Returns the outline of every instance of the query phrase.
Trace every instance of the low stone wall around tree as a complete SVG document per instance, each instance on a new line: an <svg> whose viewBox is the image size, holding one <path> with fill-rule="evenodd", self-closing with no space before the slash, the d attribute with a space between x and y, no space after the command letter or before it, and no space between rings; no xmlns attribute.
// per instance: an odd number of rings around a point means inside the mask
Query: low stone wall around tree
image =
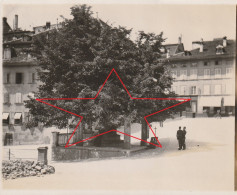
<svg viewBox="0 0 237 195"><path fill-rule="evenodd" d="M66 161L79 160L88 159L95 158L93 159L105 158L114 157L129 156L130 154L130 152L126 150L113 149L109 148L102 148L96 147L92 148L79 146L74 146L66 148L62 146L55 146L57 147L52 147L52 160L55 161Z"/></svg>

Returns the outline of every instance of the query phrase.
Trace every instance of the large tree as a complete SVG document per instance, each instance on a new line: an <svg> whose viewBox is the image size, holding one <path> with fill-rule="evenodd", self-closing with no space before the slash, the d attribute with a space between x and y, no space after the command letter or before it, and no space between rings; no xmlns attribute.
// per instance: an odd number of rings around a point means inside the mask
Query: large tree
<svg viewBox="0 0 237 195"><path fill-rule="evenodd" d="M161 56L160 49L164 40L162 32L158 35L151 33L139 32L136 42L130 39L131 30L124 27L114 27L97 18L94 18L90 7L86 5L80 5L71 7L71 13L74 19L65 19L62 28L53 30L34 36L34 41L32 54L36 56L39 62L39 78L42 84L36 93L34 98L73 98L94 97L112 69L114 68L126 86L132 97L144 97L149 98L156 97L173 97L176 95L170 91L172 80L167 69L160 61ZM50 101L50 103L57 106L78 114L84 116L84 121L89 124L93 123L100 129L105 131L116 128L123 124L125 118L130 118L132 122L138 122L146 115L166 107L173 105L178 102L172 100L166 101L138 100L131 100L118 79L114 72L109 79L98 97L94 100L70 100ZM45 126L50 126L55 125L61 128L65 127L72 115L43 104L31 99L25 103L33 117L31 121L31 125L37 125L38 122L43 122ZM181 109L175 108L160 113L156 116L150 117L150 121L159 120L164 120Z"/></svg>

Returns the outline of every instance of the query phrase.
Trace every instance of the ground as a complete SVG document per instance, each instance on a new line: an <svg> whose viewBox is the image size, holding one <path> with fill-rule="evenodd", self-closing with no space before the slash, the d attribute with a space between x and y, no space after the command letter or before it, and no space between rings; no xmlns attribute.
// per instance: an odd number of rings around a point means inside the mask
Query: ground
<svg viewBox="0 0 237 195"><path fill-rule="evenodd" d="M120 158L97 160L88 160L80 162L48 162L56 168L56 174L37 177L21 178L14 180L9 180L3 181L3 188L8 189L55 189L59 190L63 189L82 190L178 190L193 191L200 190L204 191L215 190L234 190L234 117L220 119L214 118L198 118L192 119L182 118L173 120L169 120L164 123L164 127L160 127L159 123L152 123L153 128L157 127L157 134L163 147L149 150L128 158ZM178 150L178 143L176 139L176 132L179 126L187 126L187 141L186 139L187 150ZM132 135L139 136L138 125L134 124L133 127ZM28 146L13 146L12 150L17 148L31 148ZM132 139L135 145L138 140ZM8 147L3 150L8 152ZM32 149L38 147L33 145Z"/></svg>

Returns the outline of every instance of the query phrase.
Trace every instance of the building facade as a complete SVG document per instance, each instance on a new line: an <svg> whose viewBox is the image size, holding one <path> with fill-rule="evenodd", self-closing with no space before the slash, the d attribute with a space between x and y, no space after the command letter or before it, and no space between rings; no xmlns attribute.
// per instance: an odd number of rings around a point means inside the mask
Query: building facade
<svg viewBox="0 0 237 195"><path fill-rule="evenodd" d="M19 131L25 130L25 123L29 121L29 111L24 105L24 101L29 99L29 96L33 97L34 96L33 92L37 91L38 84L37 83L37 64L35 59L31 57L30 53L29 48L31 48L33 32L29 31L24 31L18 28L18 16L16 15L13 29L9 26L7 22L7 18L3 18L3 84L3 111L2 115L3 129L3 143L8 144L13 140L17 140L16 136Z"/></svg>
<svg viewBox="0 0 237 195"><path fill-rule="evenodd" d="M235 40L229 40L225 37L220 39L215 39L212 41L196 41L192 43L193 47L192 51L182 51L174 53L171 55L166 53L166 58L165 62L169 69L174 79L172 90L181 97L191 98L190 107L185 110L189 113L196 115L202 115L213 116L219 112L223 115L235 115L235 82L234 78L235 74Z"/></svg>
<svg viewBox="0 0 237 195"><path fill-rule="evenodd" d="M24 101L29 99L29 97L34 97L34 92L36 92L40 83L37 77L37 74L39 67L36 59L31 56L31 52L33 37L41 33L47 33L53 29L57 29L62 27L62 23L56 24L51 25L50 22L46 22L46 25L42 26L34 27L32 31L21 30L18 26L18 15L15 15L14 21L13 28L11 28L7 21L7 18L3 17L3 65L3 111L2 115L3 131L3 142L5 145L13 143L17 144L19 140L27 140L27 135L23 133L26 129L26 124L30 119L29 109L25 107ZM42 128L42 125L37 128Z"/></svg>

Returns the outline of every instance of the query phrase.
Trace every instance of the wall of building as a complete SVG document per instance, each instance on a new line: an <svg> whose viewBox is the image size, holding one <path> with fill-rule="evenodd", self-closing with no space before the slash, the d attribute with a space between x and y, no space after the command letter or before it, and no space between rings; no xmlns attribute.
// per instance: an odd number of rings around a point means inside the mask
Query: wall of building
<svg viewBox="0 0 237 195"><path fill-rule="evenodd" d="M233 58L224 59L220 59L216 58L216 59L201 60L197 61L198 60L192 61L193 60L188 61L174 62L170 65L170 69L171 73L175 79L172 86L172 90L177 94L181 96L196 96L197 106L196 113L203 113L203 107L211 106L212 107L221 107L221 101L224 97L224 106L235 106L234 99L234 92L235 94L234 85L235 62Z"/></svg>
<svg viewBox="0 0 237 195"><path fill-rule="evenodd" d="M3 113L9 113L9 124L14 124L14 119L15 113L22 113L22 122L25 122L27 114L29 111L24 105L24 101L29 99L28 95L32 96L34 91L37 91L37 87L38 87L37 81L36 66L34 65L20 65L18 66L4 66L3 71L3 97L4 101L3 108ZM16 74L18 73L22 73L22 82L19 84L16 83ZM8 96L9 98L6 97Z"/></svg>

